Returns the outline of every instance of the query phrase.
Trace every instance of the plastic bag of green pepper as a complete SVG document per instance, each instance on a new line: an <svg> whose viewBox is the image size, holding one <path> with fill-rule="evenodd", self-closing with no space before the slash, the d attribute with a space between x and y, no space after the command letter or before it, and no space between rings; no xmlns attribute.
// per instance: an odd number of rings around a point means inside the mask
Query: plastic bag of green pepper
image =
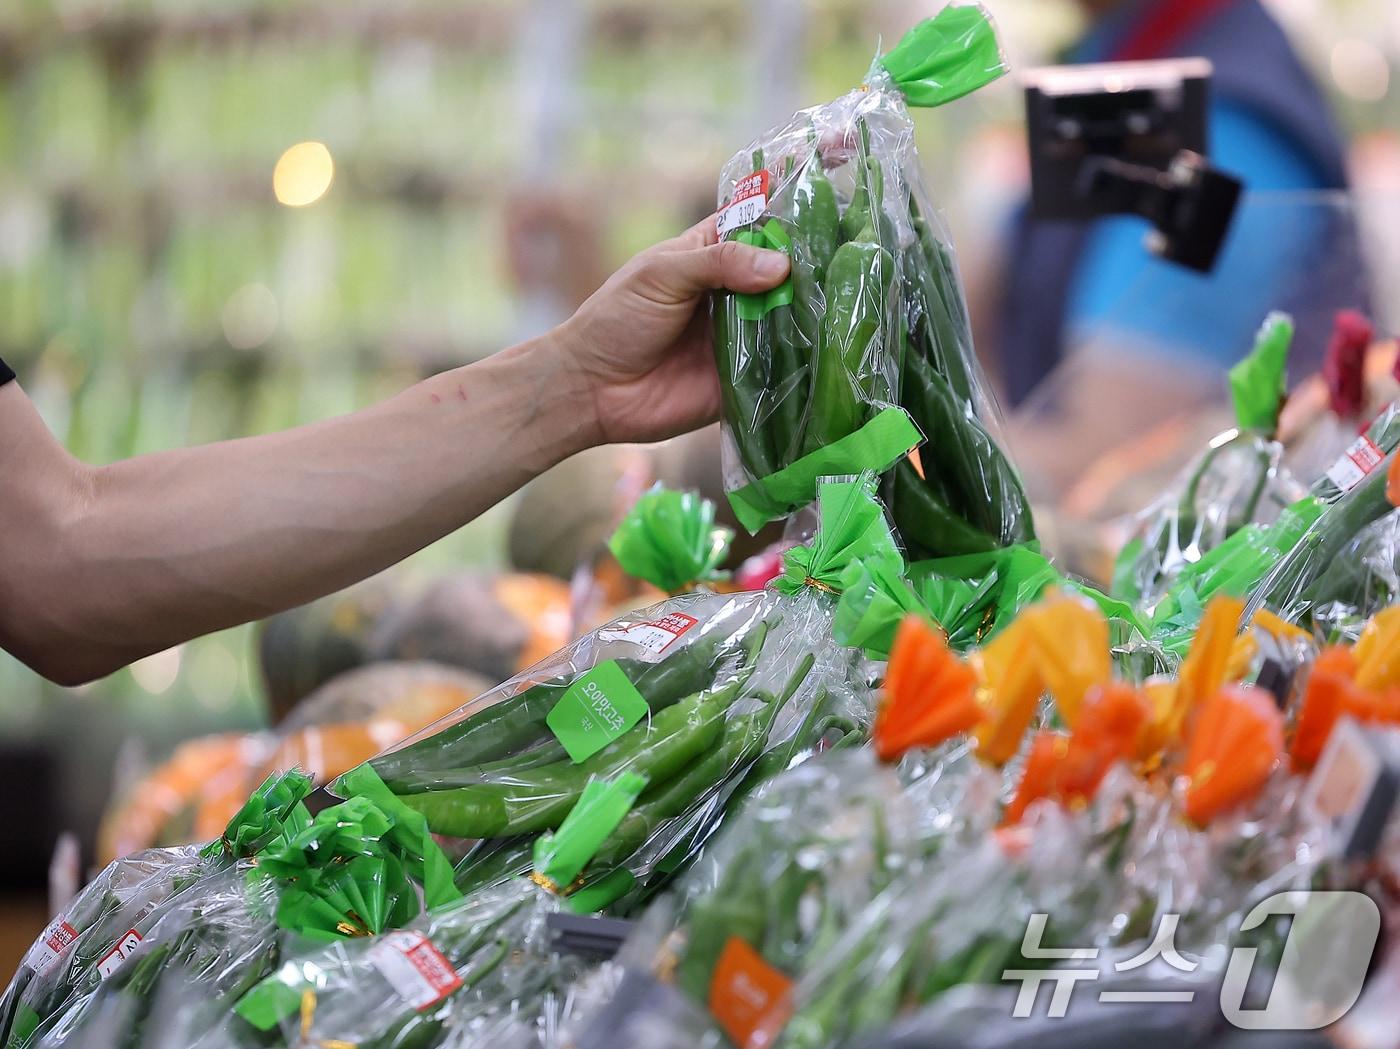
<svg viewBox="0 0 1400 1049"><path fill-rule="evenodd" d="M737 518L752 531L813 501L820 476L854 474L867 469L886 474L882 492L911 558L975 553L1034 538L1031 517L1018 477L987 428L997 415L973 350L964 297L952 252L922 179L908 106L939 106L995 80L1006 70L989 17L979 5L950 5L909 32L893 50L876 60L862 86L830 104L805 110L731 159L719 180L719 235L787 252L793 266L787 282L764 295L720 294L713 301L714 342L723 398L725 484ZM921 444L917 463L906 457Z"/></svg>
<svg viewBox="0 0 1400 1049"><path fill-rule="evenodd" d="M458 844L457 884L465 893L532 873L537 839L560 825L594 783L626 772L641 776L646 786L620 824L599 847L575 885L560 886L577 910L623 910L686 860L721 816L728 797L764 756L779 751L793 760L842 735L864 735L871 709L865 663L859 655L828 642L834 597L812 590L790 595L767 592L683 595L609 623L386 754L343 776L331 789L349 796L386 790L426 818L433 833ZM771 774L771 760L752 774Z"/></svg>
<svg viewBox="0 0 1400 1049"><path fill-rule="evenodd" d="M147 850L112 862L57 915L26 954L0 1002L0 1044L9 1049L27 1046L42 1021L88 995L122 965L167 910L203 892L209 880L254 855L309 818L300 804L313 787L309 778L295 771L269 777L250 797L226 827L222 838L205 846Z"/></svg>
<svg viewBox="0 0 1400 1049"><path fill-rule="evenodd" d="M1274 522L1284 509L1306 495L1302 484L1281 464L1284 449L1275 437L1279 414L1284 399L1287 360L1294 329L1292 319L1283 313L1270 314L1261 328L1253 350L1230 371L1237 426L1217 436L1188 469L1176 487L1140 514L1135 534L1120 551L1114 569L1113 594L1152 612L1178 578L1247 525L1266 526Z"/></svg>

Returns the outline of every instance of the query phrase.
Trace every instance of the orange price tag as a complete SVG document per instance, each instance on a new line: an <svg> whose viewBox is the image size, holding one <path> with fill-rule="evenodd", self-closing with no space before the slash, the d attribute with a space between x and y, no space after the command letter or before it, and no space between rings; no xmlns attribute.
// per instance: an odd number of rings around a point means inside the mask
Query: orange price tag
<svg viewBox="0 0 1400 1049"><path fill-rule="evenodd" d="M741 1049L763 1049L771 1044L790 1016L792 1009L790 994L793 981L764 960L762 956L740 937L732 936L727 942L718 961L710 986L709 1008L723 1030Z"/></svg>

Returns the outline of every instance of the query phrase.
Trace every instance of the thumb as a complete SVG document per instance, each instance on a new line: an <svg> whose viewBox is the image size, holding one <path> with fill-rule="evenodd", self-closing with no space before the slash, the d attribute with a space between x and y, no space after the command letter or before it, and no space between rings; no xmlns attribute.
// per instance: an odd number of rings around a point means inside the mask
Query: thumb
<svg viewBox="0 0 1400 1049"><path fill-rule="evenodd" d="M754 293L767 290L782 282L787 276L790 266L788 257L782 252L758 248L735 241L727 241L700 248L666 253L659 257L657 277L674 291L687 297L708 290L723 288L740 293Z"/></svg>

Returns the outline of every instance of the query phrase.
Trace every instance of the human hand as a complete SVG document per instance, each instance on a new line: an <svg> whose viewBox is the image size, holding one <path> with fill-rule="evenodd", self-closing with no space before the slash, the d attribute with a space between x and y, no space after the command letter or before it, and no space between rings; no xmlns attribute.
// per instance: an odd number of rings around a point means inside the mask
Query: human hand
<svg viewBox="0 0 1400 1049"><path fill-rule="evenodd" d="M658 441L696 428L716 418L720 402L705 292L720 288L749 293L764 291L783 281L790 267L786 255L730 241L718 242L713 215L681 235L642 252L625 264L556 331L562 366L578 379L584 403L593 409L596 439L602 443Z"/></svg>

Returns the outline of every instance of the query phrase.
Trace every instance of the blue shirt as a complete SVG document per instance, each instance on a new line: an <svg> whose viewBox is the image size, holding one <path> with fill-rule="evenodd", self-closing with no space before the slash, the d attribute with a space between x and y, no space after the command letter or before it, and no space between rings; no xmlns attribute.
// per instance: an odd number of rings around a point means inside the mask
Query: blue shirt
<svg viewBox="0 0 1400 1049"><path fill-rule="evenodd" d="M1287 308L1302 257L1323 251L1328 219L1317 198L1297 196L1297 191L1316 192L1327 186L1324 172L1282 131L1243 106L1227 100L1217 100L1209 110L1212 163L1244 180L1247 189L1214 273L1202 275L1153 257L1142 247L1149 223L1134 217L1110 218L1095 223L1069 293L1068 322L1070 344L1106 327L1128 327L1136 334L1216 365L1228 366L1246 352L1259 325L1272 308Z"/></svg>

